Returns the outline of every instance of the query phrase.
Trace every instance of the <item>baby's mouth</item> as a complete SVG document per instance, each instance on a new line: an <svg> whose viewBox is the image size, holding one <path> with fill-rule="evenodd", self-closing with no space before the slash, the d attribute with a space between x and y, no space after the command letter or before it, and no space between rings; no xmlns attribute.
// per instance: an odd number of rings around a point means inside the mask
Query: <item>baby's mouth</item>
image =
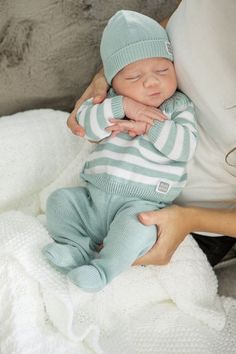
<svg viewBox="0 0 236 354"><path fill-rule="evenodd" d="M155 96L159 96L160 94L160 92L153 92L148 95L148 96L152 97Z"/></svg>

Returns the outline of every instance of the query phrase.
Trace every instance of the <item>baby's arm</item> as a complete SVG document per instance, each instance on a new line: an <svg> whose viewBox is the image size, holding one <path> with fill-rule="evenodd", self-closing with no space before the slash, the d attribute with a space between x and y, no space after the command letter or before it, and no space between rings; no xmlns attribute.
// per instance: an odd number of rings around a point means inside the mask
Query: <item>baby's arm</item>
<svg viewBox="0 0 236 354"><path fill-rule="evenodd" d="M85 137L89 140L97 142L111 135L111 132L107 131L106 128L113 124L110 121L111 118L119 119L124 118L125 115L123 107L123 96L114 96L116 97L106 98L101 104L93 104L92 99L87 100L79 109L76 115L77 120L80 125L85 129Z"/></svg>
<svg viewBox="0 0 236 354"><path fill-rule="evenodd" d="M125 120L111 119L112 125L107 129L115 135L121 132L127 132L130 136L134 137L138 135L142 135L146 133L150 127L150 126L154 124L154 121L164 122L167 118L160 109L155 107L146 105L142 103L136 101L128 97L123 97L123 103L125 115L130 120Z"/></svg>
<svg viewBox="0 0 236 354"><path fill-rule="evenodd" d="M186 105L184 110L179 110L171 114L171 119L167 120L162 123L155 122L150 128L147 135L149 140L153 143L154 147L164 155L170 159L176 161L187 161L192 158L196 147L197 141L197 132L195 120L195 114L193 104L189 101L188 105Z"/></svg>
<svg viewBox="0 0 236 354"><path fill-rule="evenodd" d="M89 140L97 142L111 135L112 132L132 131L131 136L141 135L147 132L147 127L150 127L154 120L162 121L166 120L166 116L157 108L145 105L127 97L119 96L108 98L106 98L102 103L94 105L92 99L87 100L79 109L76 116L78 122L85 130L85 137ZM119 122L121 122L124 117L130 118L133 125L133 129L127 129L127 123L130 121L124 121L124 124L119 126Z"/></svg>

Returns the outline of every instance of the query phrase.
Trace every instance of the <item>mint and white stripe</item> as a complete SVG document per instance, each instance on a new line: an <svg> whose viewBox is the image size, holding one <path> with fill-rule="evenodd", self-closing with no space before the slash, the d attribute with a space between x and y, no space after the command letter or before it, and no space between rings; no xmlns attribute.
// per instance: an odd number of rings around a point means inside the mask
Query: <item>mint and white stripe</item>
<svg viewBox="0 0 236 354"><path fill-rule="evenodd" d="M176 92L174 96L163 103L160 108L170 118L164 122L156 122L149 130L147 135L132 138L127 134L122 133L115 137L109 138L110 133L105 130L110 124L109 118L115 118L120 119L124 118L123 101L123 96L115 96L112 90L109 97L101 104L93 105L91 100L86 101L81 107L77 114L77 120L85 129L87 139L100 142L95 150L89 157L85 165L82 177L99 188L107 192L142 198L153 201L170 203L180 193L186 182L186 173L185 169L187 161L192 157L196 147L197 133L195 124L194 109L190 100L180 92ZM162 188L157 187L162 183Z"/></svg>
<svg viewBox="0 0 236 354"><path fill-rule="evenodd" d="M84 136L89 140L97 142L109 136L111 134L104 129L112 124L108 119L115 118L120 119L124 118L123 101L123 96L116 96L111 98L106 98L103 103L99 104L93 104L92 99L87 100L80 108L77 113L77 119L79 123L85 130L86 135Z"/></svg>

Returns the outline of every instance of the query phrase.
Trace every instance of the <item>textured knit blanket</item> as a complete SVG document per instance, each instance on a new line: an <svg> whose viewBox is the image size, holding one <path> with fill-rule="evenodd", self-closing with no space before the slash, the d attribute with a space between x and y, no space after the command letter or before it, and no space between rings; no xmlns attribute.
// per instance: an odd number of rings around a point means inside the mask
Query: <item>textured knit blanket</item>
<svg viewBox="0 0 236 354"><path fill-rule="evenodd" d="M65 125L66 116L60 111L60 125L55 119L55 112L45 111L49 123L51 119L55 125L54 134L59 136L43 148L48 153L42 154L42 145L37 144L37 140L48 134L48 124L42 126L35 110L32 116L32 131L37 127L37 136L33 137L34 146L39 146L38 157L46 160L45 169L50 168L51 156L58 162L64 158L63 168L53 169L49 180L44 172L44 179L38 179L35 186L29 177L36 171L27 171L28 180L32 185L32 199L29 188L23 210L9 210L16 209L14 205L0 215L0 298L1 302L0 321L0 354L40 354L44 353L83 354L95 353L100 354L152 354L156 353L167 354L208 354L234 353L236 346L236 300L217 296L217 279L205 256L190 236L180 245L168 265L157 267L133 267L113 280L107 287L94 295L83 292L68 281L66 276L49 266L41 254L41 248L51 240L43 223L43 216L31 215L36 209L43 212L48 194L54 189L63 185L73 185L80 182L76 178L85 158L93 147L88 144L80 144L80 153L73 148L74 155L66 160L56 143L67 146L70 136L61 133L62 121ZM26 169L28 164L34 168L35 149L30 159L20 161ZM7 178L4 190L0 188L0 194L13 193L14 184L7 190ZM17 145L11 152L19 158L20 149ZM11 174L18 172L8 169L8 180L11 181ZM18 128L16 120L12 131L16 132ZM19 126L25 116L23 112L19 120ZM6 197L1 206L6 209ZM25 140L26 130L22 129L22 134ZM0 150L0 163L4 164ZM0 135L3 134L0 121ZM23 178L18 177L23 186ZM34 199L34 204L28 203ZM11 126L7 125L7 132Z"/></svg>

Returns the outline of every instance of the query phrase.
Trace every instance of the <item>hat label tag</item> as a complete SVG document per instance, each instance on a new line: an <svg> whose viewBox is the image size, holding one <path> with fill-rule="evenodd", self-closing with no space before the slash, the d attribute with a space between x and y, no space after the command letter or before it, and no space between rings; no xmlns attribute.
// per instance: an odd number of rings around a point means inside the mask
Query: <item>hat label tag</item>
<svg viewBox="0 0 236 354"><path fill-rule="evenodd" d="M165 44L167 52L171 55L173 55L173 50L170 42L168 41L166 41Z"/></svg>

